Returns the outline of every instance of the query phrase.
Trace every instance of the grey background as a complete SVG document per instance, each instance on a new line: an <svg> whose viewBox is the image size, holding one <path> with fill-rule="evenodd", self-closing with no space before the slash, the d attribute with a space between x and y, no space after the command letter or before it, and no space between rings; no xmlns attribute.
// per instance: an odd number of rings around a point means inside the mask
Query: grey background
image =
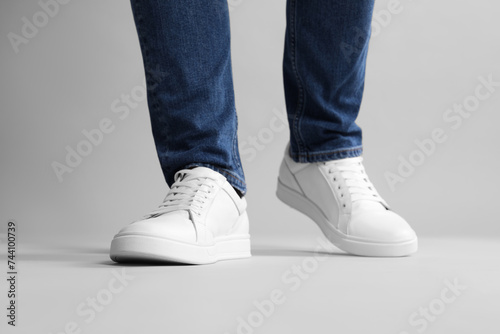
<svg viewBox="0 0 500 334"><path fill-rule="evenodd" d="M71 0L16 54L7 39L9 32L20 33L23 17L31 18L41 9L36 1L1 1L0 9L0 227L5 228L8 218L18 221L19 297L19 326L12 333L60 333L69 322L76 321L85 333L237 333L238 317L246 318L255 312L255 302L266 299L275 288L284 291L287 299L254 333L419 333L408 317L438 300L447 283L457 281L467 289L429 325L425 333L445 333L498 332L498 313L500 297L498 193L498 160L500 88L454 131L442 118L446 110L474 93L479 76L493 75L494 81L500 81L500 2L492 0L400 0L400 12L372 39L369 52L365 94L359 122L364 131L365 167L382 196L413 225L419 236L419 253L407 258L385 259L354 257L323 247L320 230L309 220L279 202L274 195L278 169L289 130L276 131L252 161L247 153L242 155L249 188L248 199L254 257L247 260L223 262L208 266L123 266L111 263L108 257L109 242L118 229L156 207L168 191L161 174L152 139L146 101L141 101L124 120L110 110L113 102L141 85L144 77L139 46L128 1ZM284 105L281 74L281 63L285 23L284 0L230 0L232 21L234 78L240 123L239 136L242 149L250 136L266 134ZM95 129L104 118L109 118L115 127L81 164L60 183L51 166L54 161L64 162L67 146L74 148L85 138L81 131ZM414 141L429 137L435 128L442 128L447 137L414 173L392 191L383 174L397 171L399 156L407 157L417 149ZM74 311L80 304L106 290L117 271L135 277L89 324ZM294 266L317 265L296 292L282 279ZM375 12L381 13L388 8L389 0L377 0ZM6 280L1 279L2 306L6 301ZM3 243L0 257L3 268L6 261ZM325 253L322 257L314 252L319 244ZM7 327L2 311L2 332Z"/></svg>
<svg viewBox="0 0 500 334"><path fill-rule="evenodd" d="M147 103L143 101L123 120L110 110L112 102L142 83L144 71L129 2L116 1L73 1L61 6L59 11L37 35L15 53L7 37L8 32L21 33L23 15L30 18L41 9L36 1L2 1L0 5L0 77L2 109L0 121L0 220L17 219L23 231L23 238L66 243L108 242L116 230L157 206L167 191L158 164L150 131ZM500 229L497 216L498 186L498 160L500 88L454 131L443 119L444 111L473 93L479 77L492 74L494 80L500 81L500 24L496 18L500 5L495 1L416 1L400 0L401 12L392 16L391 22L372 38L369 53L365 92L359 123L364 130L365 164L371 178L385 199L412 223L419 235L499 235ZM274 116L273 109L281 110L284 106L281 72L281 64L285 23L285 1L231 1L233 65L238 114L240 146L269 127ZM309 220L281 204L274 196L277 171L288 136L288 128L277 132L253 160L249 154L241 154L249 187L248 198L253 238L315 234L319 232ZM387 171L396 172L399 154L406 157L417 148L413 140L429 137L432 129L442 127L448 138L411 176L391 190L384 176ZM82 131L96 128L103 118L109 118L115 127L81 164L59 182L51 165L55 161L64 163L67 144L73 148L84 138ZM375 12L387 9L388 1L377 1Z"/></svg>

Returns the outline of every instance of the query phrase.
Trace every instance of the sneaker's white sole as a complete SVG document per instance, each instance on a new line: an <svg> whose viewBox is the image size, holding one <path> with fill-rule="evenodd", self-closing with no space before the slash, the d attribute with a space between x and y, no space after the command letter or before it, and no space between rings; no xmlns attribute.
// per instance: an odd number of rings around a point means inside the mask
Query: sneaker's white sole
<svg viewBox="0 0 500 334"><path fill-rule="evenodd" d="M313 220L320 228L329 241L342 250L355 255L365 256L386 257L396 257L409 255L417 251L418 247L418 243L417 238L395 243L386 243L359 239L345 234L335 228L328 220L316 205L306 197L285 185L278 179L278 183L276 195L282 202L304 214Z"/></svg>
<svg viewBox="0 0 500 334"><path fill-rule="evenodd" d="M112 241L110 251L110 257L114 262L156 261L181 263L190 264L208 264L223 260L246 258L251 256L250 247L250 239L249 235L225 237L217 238L212 245L201 245L186 243L159 237L147 235L131 234L126 235L116 235Z"/></svg>

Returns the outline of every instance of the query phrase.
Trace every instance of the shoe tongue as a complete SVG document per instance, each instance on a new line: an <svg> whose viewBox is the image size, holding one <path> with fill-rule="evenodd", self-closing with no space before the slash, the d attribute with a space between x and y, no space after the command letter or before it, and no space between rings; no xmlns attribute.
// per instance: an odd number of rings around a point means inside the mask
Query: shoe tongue
<svg viewBox="0 0 500 334"><path fill-rule="evenodd" d="M188 174L184 172L179 172L177 173L176 173L175 177L175 181L181 181L185 179L185 178Z"/></svg>
<svg viewBox="0 0 500 334"><path fill-rule="evenodd" d="M205 167L195 167L191 169L184 169L177 172L174 177L175 181L180 181L187 180L200 177L208 177L216 179L224 179L225 181L225 177L219 173L209 168Z"/></svg>

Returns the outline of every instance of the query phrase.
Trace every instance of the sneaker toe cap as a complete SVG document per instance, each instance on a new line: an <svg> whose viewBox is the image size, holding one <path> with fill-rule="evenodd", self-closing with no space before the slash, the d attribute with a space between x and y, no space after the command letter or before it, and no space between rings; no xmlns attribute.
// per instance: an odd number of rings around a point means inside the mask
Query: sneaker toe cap
<svg viewBox="0 0 500 334"><path fill-rule="evenodd" d="M367 212L352 216L348 231L350 235L375 242L387 242L391 243L409 241L415 239L416 235L414 231L406 221L402 217L390 210Z"/></svg>
<svg viewBox="0 0 500 334"><path fill-rule="evenodd" d="M181 212L173 212L157 217L138 221L126 226L119 231L118 235L137 235L162 238L183 242L196 243L197 235L194 225L186 212Z"/></svg>

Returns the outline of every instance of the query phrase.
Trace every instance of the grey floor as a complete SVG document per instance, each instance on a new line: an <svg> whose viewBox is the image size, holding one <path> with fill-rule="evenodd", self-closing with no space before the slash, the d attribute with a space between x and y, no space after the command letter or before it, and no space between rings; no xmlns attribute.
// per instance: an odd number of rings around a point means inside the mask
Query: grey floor
<svg viewBox="0 0 500 334"><path fill-rule="evenodd" d="M256 239L253 243L253 258L201 266L145 264L124 266L112 263L107 256L107 245L97 245L85 248L65 247L50 248L23 244L18 259L18 325L15 329L7 328L4 319L0 326L2 333L224 333L382 333L386 334L423 333L499 333L500 299L499 239L459 238L420 238L420 250L416 255L404 258L366 258L347 255L330 246L321 238L302 237L277 240ZM7 286L2 282L2 296Z"/></svg>

